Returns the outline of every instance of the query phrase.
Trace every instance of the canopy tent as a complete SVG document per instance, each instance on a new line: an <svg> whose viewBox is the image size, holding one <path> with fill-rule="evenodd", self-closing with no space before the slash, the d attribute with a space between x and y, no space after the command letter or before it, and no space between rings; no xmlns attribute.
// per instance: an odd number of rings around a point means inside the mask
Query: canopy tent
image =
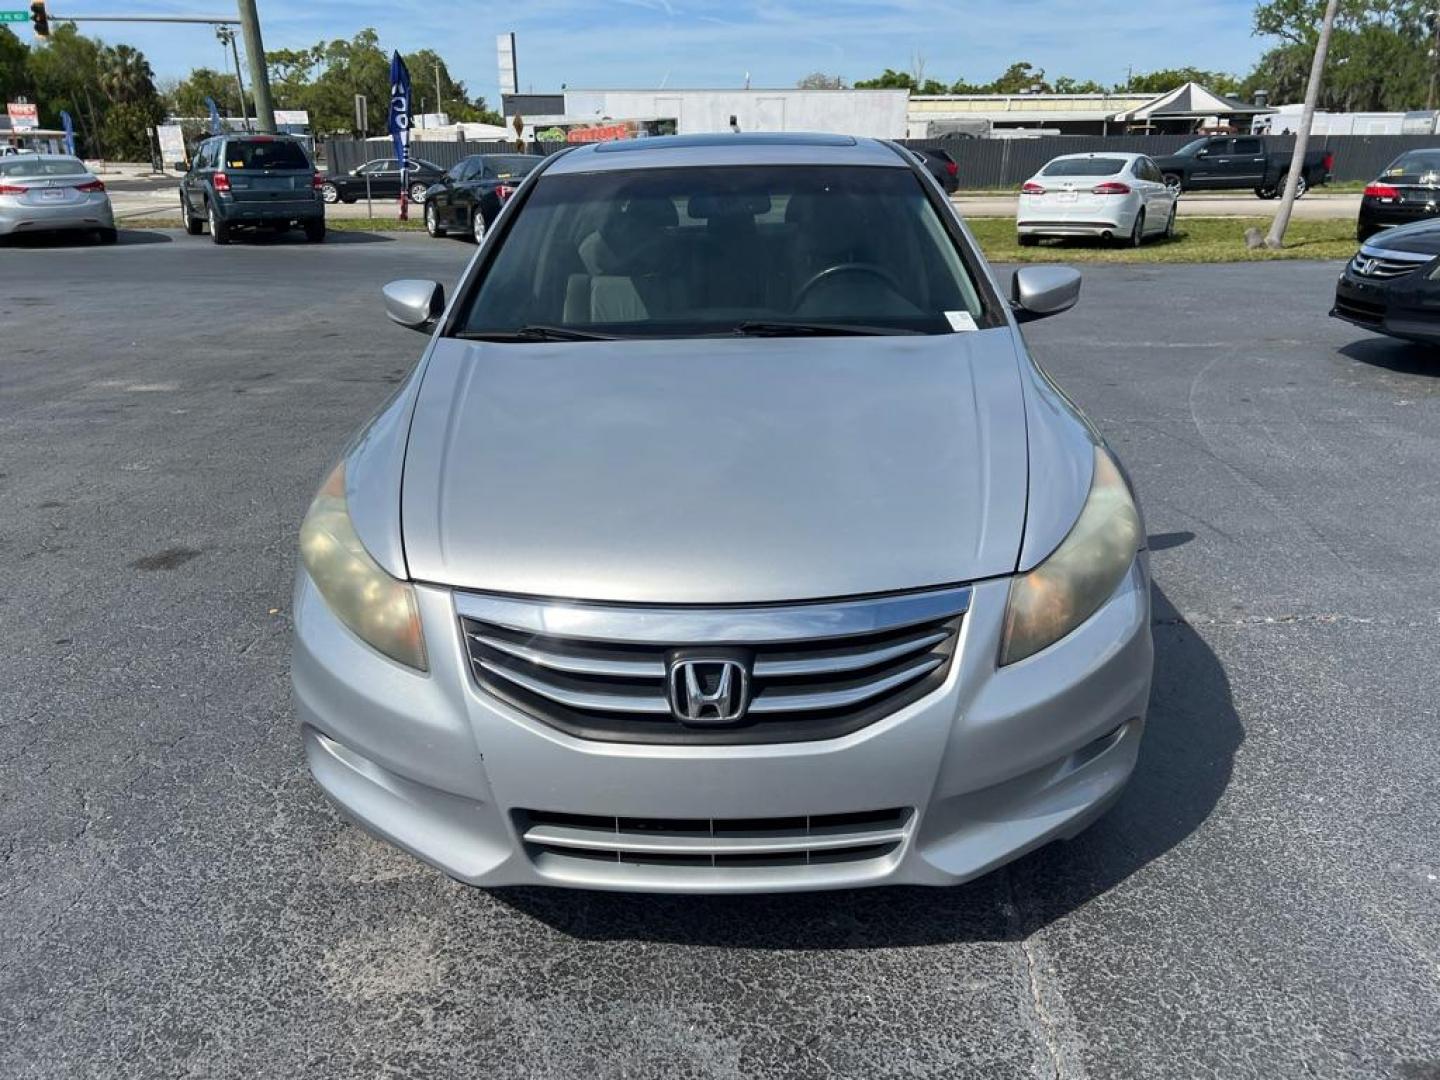
<svg viewBox="0 0 1440 1080"><path fill-rule="evenodd" d="M1158 128L1163 126L1173 130L1193 130L1197 122L1212 118L1219 124L1236 121L1248 129L1250 119L1255 115L1274 111L1270 106L1253 105L1215 93L1194 82L1189 82L1174 90L1160 95L1139 106L1115 115L1112 121L1134 127Z"/></svg>

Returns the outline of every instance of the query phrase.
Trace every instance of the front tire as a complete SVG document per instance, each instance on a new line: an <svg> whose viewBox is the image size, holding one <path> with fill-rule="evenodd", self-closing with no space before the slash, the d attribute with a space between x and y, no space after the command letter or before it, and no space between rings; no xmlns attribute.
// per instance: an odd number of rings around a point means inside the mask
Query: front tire
<svg viewBox="0 0 1440 1080"><path fill-rule="evenodd" d="M429 186L418 182L411 185L409 189L409 198L412 203L424 203Z"/></svg>
<svg viewBox="0 0 1440 1080"><path fill-rule="evenodd" d="M1163 179L1166 186L1171 192L1177 196L1183 192L1184 188L1184 183L1183 178L1178 174L1171 173L1163 175Z"/></svg>
<svg viewBox="0 0 1440 1080"><path fill-rule="evenodd" d="M338 189L333 182L326 182L321 185L321 195L324 202L328 204L333 204L339 201L340 197Z"/></svg>
<svg viewBox="0 0 1440 1080"><path fill-rule="evenodd" d="M433 238L444 238L448 231L439 225L436 205L432 202L427 202L424 207L424 221L427 233Z"/></svg>
<svg viewBox="0 0 1440 1080"><path fill-rule="evenodd" d="M478 245L483 243L488 227L483 215L477 206L472 214L471 225L471 240Z"/></svg>
<svg viewBox="0 0 1440 1080"><path fill-rule="evenodd" d="M224 245L230 243L230 228L217 214L214 203L209 203L207 211L208 221L212 242L218 245Z"/></svg>
<svg viewBox="0 0 1440 1080"><path fill-rule="evenodd" d="M1176 235L1175 229L1176 225L1178 207L1174 204L1172 204L1167 220L1165 229L1161 235L1163 240L1174 240Z"/></svg>

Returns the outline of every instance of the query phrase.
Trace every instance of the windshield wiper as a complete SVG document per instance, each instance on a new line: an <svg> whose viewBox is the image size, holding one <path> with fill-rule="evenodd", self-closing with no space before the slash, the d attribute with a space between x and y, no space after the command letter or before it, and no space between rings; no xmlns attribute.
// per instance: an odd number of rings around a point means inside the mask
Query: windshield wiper
<svg viewBox="0 0 1440 1080"><path fill-rule="evenodd" d="M737 325L732 332L735 336L854 336L909 335L923 333L914 329L862 325L803 322L767 321L746 321Z"/></svg>
<svg viewBox="0 0 1440 1080"><path fill-rule="evenodd" d="M520 341L571 341L616 340L616 335L580 330L552 325L530 324L513 331L506 330L486 331L462 331L455 336L463 339L507 342Z"/></svg>

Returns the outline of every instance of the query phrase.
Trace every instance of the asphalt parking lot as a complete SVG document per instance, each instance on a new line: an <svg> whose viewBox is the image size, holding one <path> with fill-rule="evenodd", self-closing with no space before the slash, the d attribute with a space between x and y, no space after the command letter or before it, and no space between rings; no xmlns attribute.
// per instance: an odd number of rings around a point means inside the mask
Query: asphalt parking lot
<svg viewBox="0 0 1440 1080"><path fill-rule="evenodd" d="M1440 357L1327 320L1335 264L1089 266L1080 307L1026 331L1036 355L1106 433L1136 479L1154 548L1156 681L1140 768L1121 803L1091 831L962 888L726 899L467 889L369 838L331 812L305 772L287 698L288 613L296 531L307 502L350 431L385 399L418 355L424 339L385 321L377 287L399 276L455 280L475 248L462 243L347 234L220 247L175 231L127 232L115 248L28 245L0 255L0 1076L941 1077L1330 1077L1440 1078L1440 589L1435 554L1440 502Z"/></svg>

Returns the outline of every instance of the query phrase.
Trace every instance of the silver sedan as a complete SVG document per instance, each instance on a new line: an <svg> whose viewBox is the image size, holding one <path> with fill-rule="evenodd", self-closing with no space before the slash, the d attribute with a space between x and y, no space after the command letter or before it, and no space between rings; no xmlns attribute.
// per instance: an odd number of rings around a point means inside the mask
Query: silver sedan
<svg viewBox="0 0 1440 1080"><path fill-rule="evenodd" d="M347 449L313 502L301 531L291 675L310 770L328 795L363 825L464 882L686 892L742 892L961 882L1091 822L1116 798L1134 766L1145 722L1153 656L1145 533L1131 487L1110 448L1030 358L1017 323L1062 311L1078 299L1079 275L1063 267L1023 267L1003 292L946 197L915 160L888 143L835 136L745 134L600 144L547 157L508 200L448 305L439 283L409 280L386 287L389 316L430 336L412 377Z"/></svg>
<svg viewBox="0 0 1440 1080"><path fill-rule="evenodd" d="M89 171L80 159L68 155L28 154L0 159L0 237L29 233L60 231L87 231L95 234L103 243L114 243L117 237L113 208L103 182Z"/></svg>

